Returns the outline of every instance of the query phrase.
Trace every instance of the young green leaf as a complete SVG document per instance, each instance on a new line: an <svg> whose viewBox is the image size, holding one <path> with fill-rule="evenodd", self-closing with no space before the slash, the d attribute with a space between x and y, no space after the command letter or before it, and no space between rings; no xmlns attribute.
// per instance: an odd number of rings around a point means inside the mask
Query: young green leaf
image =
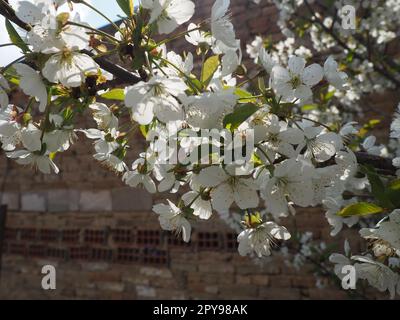
<svg viewBox="0 0 400 320"><path fill-rule="evenodd" d="M117 2L119 6L122 10L127 16L127 17L131 17L133 15L133 11L134 7L133 0L117 0Z"/></svg>
<svg viewBox="0 0 400 320"><path fill-rule="evenodd" d="M389 189L394 190L400 190L400 179L395 179L397 180L392 181L388 186Z"/></svg>
<svg viewBox="0 0 400 320"><path fill-rule="evenodd" d="M118 100L123 101L125 98L125 94L124 89L116 88L117 89L113 89L107 92L102 94L101 97L105 99L112 100Z"/></svg>
<svg viewBox="0 0 400 320"><path fill-rule="evenodd" d="M241 123L242 123L247 119L254 113L257 111L258 107L255 105L251 103L246 103L248 104L239 105L235 110L233 113L229 114L224 118L223 123L224 127L230 129L231 131L234 130L239 127Z"/></svg>
<svg viewBox="0 0 400 320"><path fill-rule="evenodd" d="M13 25L11 23L7 18L5 21L5 23L6 29L12 43L17 46L25 53L29 51L30 51L28 47L17 32Z"/></svg>
<svg viewBox="0 0 400 320"><path fill-rule="evenodd" d="M352 204L344 208L337 214L342 217L360 216L364 216L368 215L382 213L384 209L372 203L360 202L358 203Z"/></svg>
<svg viewBox="0 0 400 320"><path fill-rule="evenodd" d="M218 68L220 62L219 61L219 55L215 55L210 57L205 61L205 62L203 66L201 78L201 82L203 83L204 87L207 87L211 80L214 74Z"/></svg>
<svg viewBox="0 0 400 320"><path fill-rule="evenodd" d="M245 90L240 88L235 88L234 94L239 97L239 100L242 100L247 103L254 102L256 101L256 97L255 99L252 94Z"/></svg>
<svg viewBox="0 0 400 320"><path fill-rule="evenodd" d="M387 194L385 186L379 175L373 167L368 165L364 165L366 166L361 166L361 172L362 172L367 175L369 181L371 185L371 191L373 195L378 201L381 206L388 208L392 208L393 204L390 200Z"/></svg>

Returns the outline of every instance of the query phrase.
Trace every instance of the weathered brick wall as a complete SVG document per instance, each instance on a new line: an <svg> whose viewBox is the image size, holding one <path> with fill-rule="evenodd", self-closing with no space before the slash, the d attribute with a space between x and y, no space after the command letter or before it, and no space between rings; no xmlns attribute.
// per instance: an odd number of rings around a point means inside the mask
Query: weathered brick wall
<svg viewBox="0 0 400 320"><path fill-rule="evenodd" d="M194 225L193 238L189 245L185 245L175 236L160 230L156 215L150 211L154 202L172 196L164 194L154 198L144 190L127 188L115 174L100 166L92 157L93 143L81 136L79 141L67 152L54 159L60 168L60 175L34 174L30 168L24 168L13 162L7 162L4 156L0 155L0 182L4 179L8 167L3 200L9 207L0 294L0 298L102 298L151 299L158 298L173 299L184 298L197 299L201 298L286 299L310 298L345 299L346 293L329 286L325 289L317 289L310 265L299 271L287 267L280 256L272 256L260 264L247 257L240 257L236 251L235 236L216 215L212 221ZM276 22L276 9L265 1L259 7L246 0L232 0L232 18L243 45L256 35L271 35L275 40L280 37ZM329 239L330 230L320 209L302 210L297 216L297 227L301 230L312 230L317 239ZM41 289L41 267L46 264L54 264L57 269L57 291L45 291ZM195 20L209 17L212 0L196 0L197 12ZM133 148L131 159L143 147L139 136ZM84 127L95 126L88 117L81 117L80 126ZM184 42L176 41L172 44L179 51L187 47ZM334 239L340 248L343 240ZM287 221L288 228L293 227L293 222ZM356 236L345 231L345 236L352 237Z"/></svg>
<svg viewBox="0 0 400 320"><path fill-rule="evenodd" d="M156 216L148 212L107 212L94 211L90 213L70 212L51 214L42 214L35 212L13 213L9 216L2 276L1 298L63 298L152 299L156 298L167 299L292 299L309 298L342 299L346 298L346 293L332 288L317 289L311 266L306 266L299 272L285 264L281 256L275 256L258 263L247 257L240 257L236 250L236 236L219 219L215 218L207 224L195 224L191 244L185 244L174 235L160 230ZM297 222L300 229L312 227L318 237L327 235L328 230L318 210L311 210L307 213L301 214ZM41 278L40 269L47 264L55 265L57 272L57 290L53 291L40 290Z"/></svg>

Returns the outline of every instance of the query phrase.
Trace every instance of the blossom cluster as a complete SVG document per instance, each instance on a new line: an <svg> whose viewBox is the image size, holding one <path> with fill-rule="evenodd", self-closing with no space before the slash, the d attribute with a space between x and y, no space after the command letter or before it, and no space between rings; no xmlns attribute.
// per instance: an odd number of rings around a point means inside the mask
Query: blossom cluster
<svg viewBox="0 0 400 320"><path fill-rule="evenodd" d="M367 171L361 176L355 152L380 153L373 136L359 141L357 123L345 121L338 112L325 118L304 112L306 106L312 105L318 96L325 95L328 85L345 94L349 77L340 68L333 56L328 56L322 64L304 57L303 52L294 52L284 62L262 46L254 44L249 49L261 69L257 85L243 79L242 50L230 18L230 0L215 0L209 21L198 24L189 23L186 32L181 33L192 52L181 54L167 49L168 38L157 43L152 37L156 34L170 34L179 26L188 22L194 13L195 5L191 0L143 0L138 8L130 11L119 26L114 24L116 35L108 35L81 21L78 13L73 10L73 1L34 0L20 2L15 9L16 16L30 28L17 44L24 52L24 59L6 68L0 78L0 143L7 156L24 165L30 165L44 173L59 172L57 157L71 147L81 134L94 141L94 159L123 178L123 182L132 187L143 187L150 193L160 192L181 193L180 201L156 204L152 210L158 215L161 228L180 234L185 242L190 242L193 220L210 220L216 212L232 224L237 211L241 213L241 229L237 238L239 255L269 256L276 244L291 239L290 231L281 224L281 219L296 215L296 209L324 205L327 209L326 216L335 236L345 225L352 226L358 222L360 216L343 211L346 206L358 203L358 196L372 189ZM361 235L374 244L372 251L376 257L399 257L399 234L397 211L393 211L389 221L384 220L375 228L361 230ZM110 88L114 76L100 66L99 59L115 53L131 66L131 71L122 69L139 80L122 87ZM237 156L234 144L224 143L224 137L203 136L202 131L207 130L227 130L240 145L251 151L245 158ZM138 130L146 137L146 148L132 164L127 163L127 154ZM26 107L9 104L7 92L10 88L9 82L17 84L30 99ZM75 118L85 112L91 114L97 128L77 128ZM392 138L400 138L398 116L392 124ZM370 281L371 285L393 292L393 287ZM369 279L367 267L359 277ZM397 280L397 273L390 274L391 280ZM393 164L400 166L398 157ZM177 157L186 161L175 162ZM363 263L370 258L361 257Z"/></svg>

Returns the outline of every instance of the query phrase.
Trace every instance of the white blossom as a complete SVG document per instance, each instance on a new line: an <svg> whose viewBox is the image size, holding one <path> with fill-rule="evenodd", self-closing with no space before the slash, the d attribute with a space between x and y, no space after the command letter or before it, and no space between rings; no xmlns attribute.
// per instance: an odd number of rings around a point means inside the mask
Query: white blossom
<svg viewBox="0 0 400 320"><path fill-rule="evenodd" d="M216 0L212 8L211 19L211 31L214 38L223 42L226 46L236 48L237 46L237 41L235 37L235 33L233 25L230 20L228 12L228 9L230 5L230 0Z"/></svg>
<svg viewBox="0 0 400 320"><path fill-rule="evenodd" d="M176 29L180 25L186 22L193 16L194 12L195 6L193 2L189 0L142 0L141 5L145 8L151 11L150 23L156 22L158 29L159 33L164 34L170 33Z"/></svg>
<svg viewBox="0 0 400 320"><path fill-rule="evenodd" d="M174 231L178 233L182 233L182 237L185 242L189 242L191 234L191 226L189 222L185 217L182 211L174 204L170 200L166 200L168 201L168 205L162 204L158 204L153 207L153 211L159 215L159 221L162 229L170 231Z"/></svg>
<svg viewBox="0 0 400 320"><path fill-rule="evenodd" d="M317 64L313 64L305 68L306 63L305 59L300 57L292 56L288 62L288 70L278 65L273 67L271 76L272 78L272 86L276 91L278 95L282 96L285 100L290 101L294 99L298 99L305 100L311 97L312 95L311 87L319 83L323 77L323 68Z"/></svg>
<svg viewBox="0 0 400 320"><path fill-rule="evenodd" d="M245 230L240 233L237 239L239 243L238 251L241 256L245 256L253 252L255 252L258 257L267 256L271 255L271 247L275 244L275 240L287 240L291 238L291 235L285 227L277 225L276 223L270 221L261 224L254 228L250 228Z"/></svg>
<svg viewBox="0 0 400 320"><path fill-rule="evenodd" d="M44 112L48 102L48 96L46 86L45 86L39 73L27 65L19 63L20 64L13 65L20 77L20 81L19 85L26 95L35 97L39 104L39 111Z"/></svg>

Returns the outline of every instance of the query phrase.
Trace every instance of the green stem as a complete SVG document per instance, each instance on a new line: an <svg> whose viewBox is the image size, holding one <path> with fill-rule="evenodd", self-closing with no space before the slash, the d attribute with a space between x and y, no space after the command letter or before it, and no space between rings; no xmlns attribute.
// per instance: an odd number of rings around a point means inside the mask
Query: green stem
<svg viewBox="0 0 400 320"><path fill-rule="evenodd" d="M23 57L20 57L10 63L4 67L2 68L1 72L3 73L7 71L12 65L21 61L25 59L25 56L21 56Z"/></svg>
<svg viewBox="0 0 400 320"><path fill-rule="evenodd" d="M185 77L188 82L189 82L190 86L196 93L200 93L198 89L194 83L193 83L191 78L188 76L174 64L169 61L168 60L161 57L160 58L161 60L167 64L168 64L176 70L181 74L181 76Z"/></svg>
<svg viewBox="0 0 400 320"><path fill-rule="evenodd" d="M0 49L2 47L15 46L15 44L13 43L7 43L5 44L0 44Z"/></svg>
<svg viewBox="0 0 400 320"><path fill-rule="evenodd" d="M261 152L267 159L270 163L271 166L273 163L267 154L258 143L256 146L258 150L262 151Z"/></svg>
<svg viewBox="0 0 400 320"><path fill-rule="evenodd" d="M67 24L76 26L80 27L93 31L93 32L108 38L109 39L115 44L117 44L120 42L116 38L107 33L92 27L82 24L76 22L68 21Z"/></svg>
<svg viewBox="0 0 400 320"><path fill-rule="evenodd" d="M162 41L161 41L156 45L157 47L170 42L179 38L186 35L187 34L194 31L202 29L201 28L201 23L199 27L193 29L187 30L176 35L171 38L166 39Z"/></svg>

